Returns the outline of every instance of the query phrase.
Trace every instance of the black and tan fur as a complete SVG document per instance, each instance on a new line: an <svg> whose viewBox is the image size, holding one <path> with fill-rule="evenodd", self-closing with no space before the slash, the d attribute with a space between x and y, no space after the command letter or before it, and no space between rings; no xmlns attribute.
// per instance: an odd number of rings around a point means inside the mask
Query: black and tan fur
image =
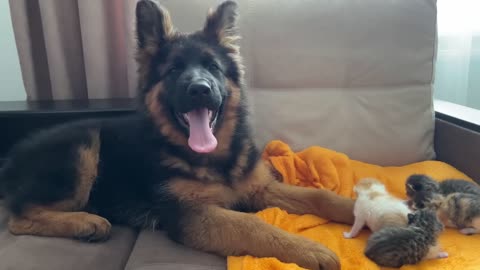
<svg viewBox="0 0 480 270"><path fill-rule="evenodd" d="M235 42L238 38L236 26L237 10L235 2L227 1L209 13L204 29L187 35L176 31L166 10L149 1L140 0L136 9L137 22L139 78L139 111L131 116L114 119L95 119L66 124L37 133L15 146L1 172L0 187L11 214L9 226L11 233L78 238L92 241L106 239L110 232L110 222L124 224L137 228L163 228L173 240L198 249L222 255L236 255L271 256L311 269L340 269L339 260L335 254L322 245L301 237L293 235L267 224L248 212L271 207L280 207L291 213L301 214L310 213L339 222L353 224L353 201L328 191L289 186L281 183L272 175L271 168L260 160L259 152L251 136L239 49ZM210 82L213 93L205 103L218 113L213 131L219 143L214 152L199 154L187 146L188 129L177 116L176 111L183 112L198 105L182 98L182 93L194 77Z"/></svg>

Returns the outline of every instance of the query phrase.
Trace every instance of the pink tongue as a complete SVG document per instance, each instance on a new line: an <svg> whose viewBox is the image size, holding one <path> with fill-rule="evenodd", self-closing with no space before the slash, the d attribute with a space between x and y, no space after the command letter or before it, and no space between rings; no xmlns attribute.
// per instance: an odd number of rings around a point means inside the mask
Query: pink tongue
<svg viewBox="0 0 480 270"><path fill-rule="evenodd" d="M213 134L209 124L210 120L209 113L206 108L202 108L187 113L186 116L187 116L190 128L190 133L188 143L192 150L199 153L207 153L211 152L216 149L217 144L217 140Z"/></svg>

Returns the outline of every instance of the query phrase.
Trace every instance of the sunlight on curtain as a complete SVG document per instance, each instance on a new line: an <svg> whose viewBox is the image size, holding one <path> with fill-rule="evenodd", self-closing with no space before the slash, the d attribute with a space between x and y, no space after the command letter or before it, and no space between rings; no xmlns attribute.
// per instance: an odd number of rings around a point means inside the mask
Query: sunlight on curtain
<svg viewBox="0 0 480 270"><path fill-rule="evenodd" d="M435 98L475 108L480 110L480 0L438 0L437 6L438 10L438 48L435 78Z"/></svg>

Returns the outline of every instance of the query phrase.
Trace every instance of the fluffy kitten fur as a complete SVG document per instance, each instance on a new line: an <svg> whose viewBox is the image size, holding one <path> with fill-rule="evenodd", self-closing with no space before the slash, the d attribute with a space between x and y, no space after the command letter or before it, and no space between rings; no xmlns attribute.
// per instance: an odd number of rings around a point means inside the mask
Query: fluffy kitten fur
<svg viewBox="0 0 480 270"><path fill-rule="evenodd" d="M406 191L409 198L409 205L413 208L420 209L425 207L425 202L431 201L434 194L439 194L443 196L446 196L452 193L458 192L462 193L473 194L480 196L480 186L474 183L460 179L450 179L440 182L438 182L426 175L418 174L414 174L409 177L406 182Z"/></svg>
<svg viewBox="0 0 480 270"><path fill-rule="evenodd" d="M408 227L387 227L377 232L372 234L367 243L365 254L368 258L380 266L397 268L407 264L415 264L425 259L446 258L448 254L442 251L437 243L437 237L443 229L443 225L438 219L435 212L427 209L422 209L408 215Z"/></svg>
<svg viewBox="0 0 480 270"><path fill-rule="evenodd" d="M385 186L377 180L372 178L365 178L360 180L354 188L357 195L357 197L354 208L354 212L355 220L350 232L344 232L343 234L345 238L355 238L366 224L370 230L374 232L379 230L387 226L407 226L407 215L410 211L407 205L401 200L389 194L385 188Z"/></svg>
<svg viewBox="0 0 480 270"><path fill-rule="evenodd" d="M454 179L446 180L442 182L438 182L425 175L412 175L407 180L406 185L407 195L413 208L419 209L424 208L428 208L436 211L439 218L445 226L453 228L458 228L462 234L475 234L480 233L480 186L474 183L464 180L458 180Z"/></svg>
<svg viewBox="0 0 480 270"><path fill-rule="evenodd" d="M445 226L459 229L460 233L468 235L480 233L480 197L477 195L457 192L444 196L438 194L434 195L432 200L426 203L426 207L433 210L436 210L439 218Z"/></svg>

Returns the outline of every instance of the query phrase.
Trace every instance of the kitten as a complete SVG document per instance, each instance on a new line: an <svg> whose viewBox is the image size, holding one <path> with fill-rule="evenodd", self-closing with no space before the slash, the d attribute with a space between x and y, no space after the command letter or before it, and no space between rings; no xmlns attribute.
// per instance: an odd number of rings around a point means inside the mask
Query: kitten
<svg viewBox="0 0 480 270"><path fill-rule="evenodd" d="M425 203L425 206L430 209L435 210L440 220L445 226L459 229L460 233L468 235L480 233L480 197L477 195L456 192L458 193L452 193L446 196L438 195L439 194L433 196L432 200Z"/></svg>
<svg viewBox="0 0 480 270"><path fill-rule="evenodd" d="M452 193L457 192L473 194L480 196L480 186L472 182L460 179L451 179L440 182L438 182L426 175L418 174L414 174L409 177L406 182L406 189L407 197L409 197L408 204L413 208L420 209L425 207L424 202L431 201L434 194L439 194L445 196Z"/></svg>
<svg viewBox="0 0 480 270"><path fill-rule="evenodd" d="M355 220L350 232L344 232L343 234L345 238L355 238L366 224L370 230L374 232L379 230L387 226L407 226L407 215L410 211L407 205L401 200L396 198L388 193L384 185L377 180L372 178L365 178L360 180L354 188L357 195L357 198L354 207L354 212Z"/></svg>
<svg viewBox="0 0 480 270"><path fill-rule="evenodd" d="M407 264L415 264L423 260L427 259L448 258L448 253L442 251L437 242L438 235L444 228L443 224L439 221L434 211L426 209L422 209L408 215L408 227L387 227L379 231L372 234L368 240L364 254L371 260L381 266L398 268Z"/></svg>

